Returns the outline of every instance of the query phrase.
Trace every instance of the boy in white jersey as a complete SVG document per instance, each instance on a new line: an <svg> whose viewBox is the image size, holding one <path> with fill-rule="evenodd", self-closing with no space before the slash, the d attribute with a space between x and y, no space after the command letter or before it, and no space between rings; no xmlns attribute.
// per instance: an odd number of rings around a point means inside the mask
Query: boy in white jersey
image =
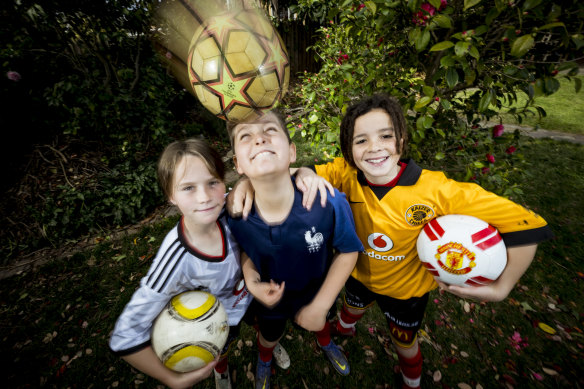
<svg viewBox="0 0 584 389"><path fill-rule="evenodd" d="M228 347L238 334L240 322L253 298L244 284L240 263L240 250L222 214L225 193L224 168L221 156L204 142L193 139L171 143L161 155L158 166L158 177L164 192L171 203L177 206L182 215L180 221L166 236L147 274L140 282L140 287L134 294L117 321L109 342L111 350L139 370L173 388L187 388L204 379L214 370L217 388L231 388L227 360ZM229 338L220 358L195 371L180 373L168 369L157 357L150 344L152 322L172 297L187 290L204 290L214 295L221 301L227 312L230 329Z"/></svg>

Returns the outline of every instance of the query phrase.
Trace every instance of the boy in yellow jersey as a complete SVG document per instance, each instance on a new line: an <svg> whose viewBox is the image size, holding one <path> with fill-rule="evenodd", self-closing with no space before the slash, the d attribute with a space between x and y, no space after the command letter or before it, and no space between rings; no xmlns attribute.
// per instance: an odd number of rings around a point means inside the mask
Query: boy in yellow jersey
<svg viewBox="0 0 584 389"><path fill-rule="evenodd" d="M424 224L436 217L448 214L465 214L482 219L498 229L507 246L508 264L498 280L487 286L468 288L440 284L442 288L459 296L484 301L501 301L506 297L534 259L537 243L553 236L545 220L521 206L487 191L475 184L458 182L447 178L443 173L421 169L412 159L401 159L407 144L407 129L401 106L393 99L385 95L375 95L363 99L349 108L341 124L340 139L343 156L330 163L313 167L317 174L327 179L333 186L346 194L354 216L356 230L365 248L359 255L356 266L345 286L344 304L338 320L331 328L337 333L354 336L355 324L376 300L387 319L392 340L397 350L404 388L415 388L420 386L422 359L416 336L424 315L430 291L439 285L420 262L416 250L417 238ZM302 168L296 173L297 179L304 179L314 172L307 168ZM236 202L234 208L242 208Z"/></svg>

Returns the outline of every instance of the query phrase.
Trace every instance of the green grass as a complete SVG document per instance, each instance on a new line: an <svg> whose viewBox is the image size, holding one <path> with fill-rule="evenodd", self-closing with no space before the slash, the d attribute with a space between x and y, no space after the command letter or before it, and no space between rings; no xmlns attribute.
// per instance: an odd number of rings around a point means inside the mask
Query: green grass
<svg viewBox="0 0 584 389"><path fill-rule="evenodd" d="M554 240L541 245L533 264L509 298L500 303L473 304L448 294L432 293L420 338L424 361L422 387L457 387L461 383L488 388L513 386L517 388L584 387L583 290L584 226L580 218L584 211L584 178L580 170L584 163L584 146L541 140L530 142L523 151L532 164L523 185L525 196L521 200L548 220L556 235ZM3 387L98 388L157 387L160 383L139 373L109 352L107 341L114 322L147 270L162 238L175 222L175 217L160 224L145 227L137 234L115 241L106 239L91 250L55 261L37 270L2 280L0 325L2 330L1 338ZM395 354L388 340L386 323L379 310L375 307L357 324L358 337L351 339L337 339L348 354L352 372L347 378L334 373L317 347L312 334L290 327L282 343L291 354L292 367L286 371L276 370L272 386L283 388L361 388L394 387ZM254 372L257 355L254 330L244 324L241 339L229 361L238 388L251 388L252 384L246 373ZM538 323L547 324L556 331L554 335L543 332ZM201 388L214 388L212 377L201 384ZM302 149L301 156L314 159L312 151Z"/></svg>
<svg viewBox="0 0 584 389"><path fill-rule="evenodd" d="M535 98L535 104L542 107L546 111L547 116L540 119L536 113L532 113L525 118L522 123L518 123L512 115L508 114L503 114L503 121L512 124L518 124L543 128L549 130L559 131L580 134L584 134L584 92L575 93L575 83L563 78L559 78L561 87L557 92L549 96L540 96ZM527 100L526 93L519 93L517 103L512 106L517 107L524 107ZM584 81L584 76L577 76L580 80Z"/></svg>

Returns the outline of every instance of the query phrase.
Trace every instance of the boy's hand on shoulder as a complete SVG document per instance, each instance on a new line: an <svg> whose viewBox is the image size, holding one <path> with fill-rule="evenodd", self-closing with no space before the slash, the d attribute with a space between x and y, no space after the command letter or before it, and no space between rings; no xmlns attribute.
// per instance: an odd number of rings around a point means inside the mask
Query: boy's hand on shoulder
<svg viewBox="0 0 584 389"><path fill-rule="evenodd" d="M246 220L252 207L254 198L254 189L249 179L244 177L239 180L228 194L226 200L226 210L232 218L242 217Z"/></svg>
<svg viewBox="0 0 584 389"><path fill-rule="evenodd" d="M328 181L318 175L310 169L305 167L300 167L295 173L296 187L303 192L303 198L302 205L308 210L310 210L316 198L316 194L320 192L321 204L322 208L326 206L327 194L327 190L329 191L332 197L334 197L334 188Z"/></svg>
<svg viewBox="0 0 584 389"><path fill-rule="evenodd" d="M455 285L450 285L436 280L441 290L447 291L459 297L488 302L498 302L503 300L508 295L503 293L496 286L496 282L489 285L477 287L463 287Z"/></svg>
<svg viewBox="0 0 584 389"><path fill-rule="evenodd" d="M282 297L285 289L285 281L279 284L270 279L270 282L254 282L252 287L250 291L254 297L261 303L268 308L272 308L278 304Z"/></svg>
<svg viewBox="0 0 584 389"><path fill-rule="evenodd" d="M327 310L324 311L320 308L311 303L301 308L296 315L295 319L296 323L305 329L314 332L322 330L325 327Z"/></svg>

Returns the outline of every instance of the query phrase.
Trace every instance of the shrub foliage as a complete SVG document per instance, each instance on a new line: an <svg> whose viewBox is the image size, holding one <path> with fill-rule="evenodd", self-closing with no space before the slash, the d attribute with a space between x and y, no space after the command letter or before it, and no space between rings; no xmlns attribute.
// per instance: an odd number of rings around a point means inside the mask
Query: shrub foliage
<svg viewBox="0 0 584 389"><path fill-rule="evenodd" d="M528 114L546 115L542 108L534 106L533 98L542 94L553 94L559 87L559 76L575 81L576 90L580 90L580 80L574 78L578 71L577 61L584 43L582 32L583 5L576 1L567 2L532 0L446 0L346 1L333 4L319 0L299 0L294 10L305 17L320 20L319 40L311 49L322 63L321 70L315 74L305 73L289 101L290 106L306 108L293 114L291 129L327 152L331 157L339 154L340 149L337 142L340 119L351 101L364 95L384 91L394 96L401 102L408 121L411 138L409 155L428 166L444 169L457 179L477 181L488 189L506 195L521 193L513 180L522 159L520 139L517 134L503 133L498 111L517 102L517 92L524 91L529 97L527 105L508 110L520 120Z"/></svg>

